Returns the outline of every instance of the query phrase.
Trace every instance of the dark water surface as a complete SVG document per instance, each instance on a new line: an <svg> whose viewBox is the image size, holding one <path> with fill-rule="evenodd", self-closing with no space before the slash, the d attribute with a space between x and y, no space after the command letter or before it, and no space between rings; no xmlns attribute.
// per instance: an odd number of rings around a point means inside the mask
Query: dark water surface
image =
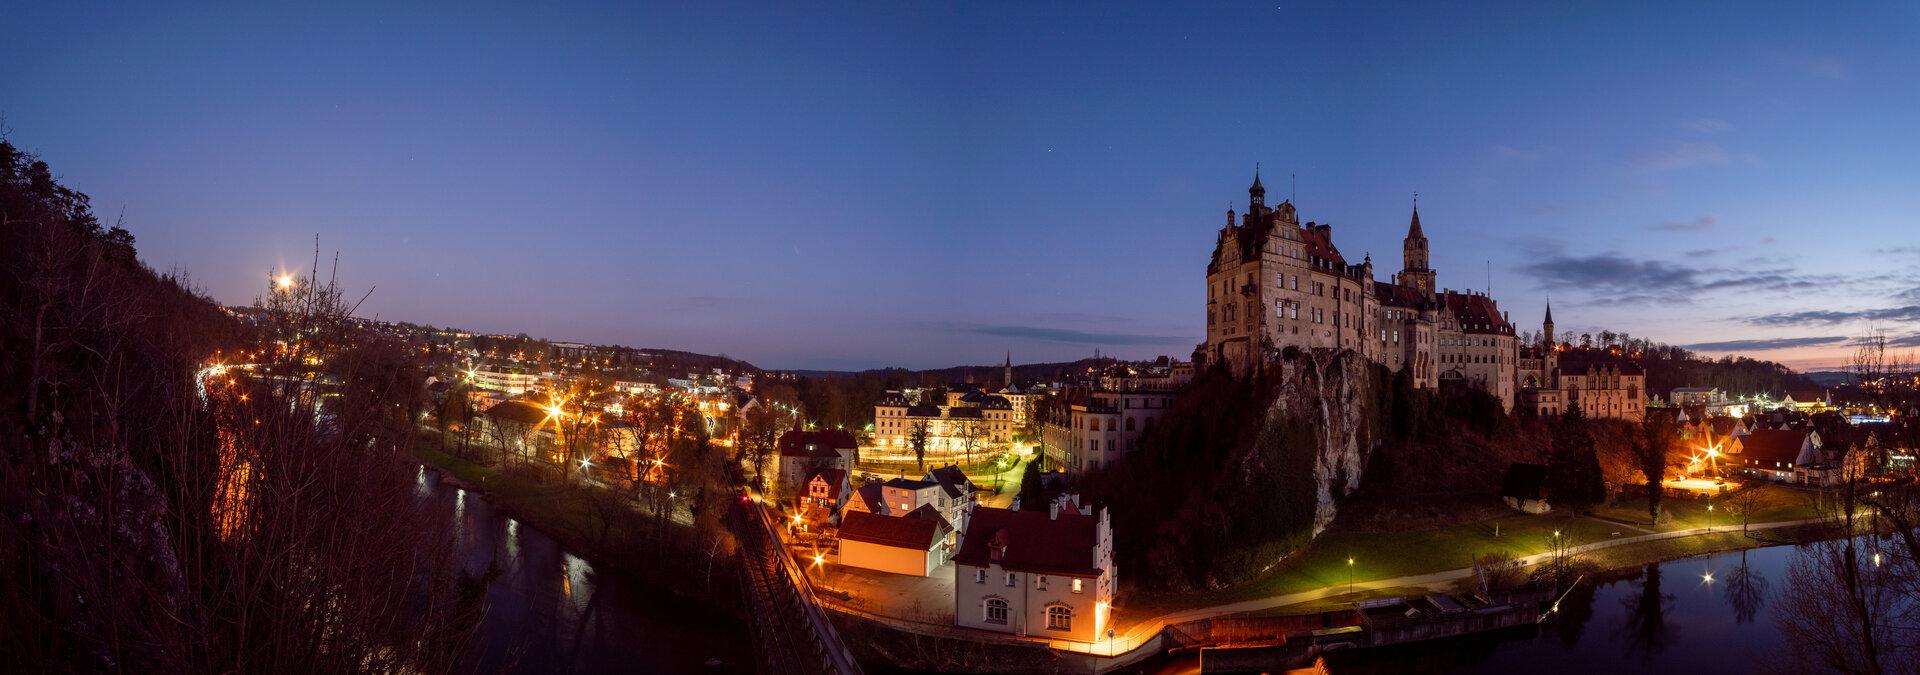
<svg viewBox="0 0 1920 675"><path fill-rule="evenodd" d="M553 539L497 510L478 493L443 482L438 472L422 467L417 480L420 496L453 511L457 553L467 572L478 577L495 563L502 573L488 586L488 611L474 638L478 660L473 670L484 673L749 672L753 666L749 639L740 625L639 586L630 579L597 572L589 562L561 548ZM705 662L716 657L725 665L710 669Z"/></svg>
<svg viewBox="0 0 1920 675"><path fill-rule="evenodd" d="M1629 673L1676 673L1708 675L1777 671L1785 648L1775 622L1780 600L1790 562L1801 553L1798 545L1782 545L1679 559L1622 571L1600 580L1583 582L1562 601L1560 614L1539 626L1379 649L1330 652L1327 657L1329 671L1336 675L1491 673L1535 673L1553 675L1609 675ZM1190 655L1159 659L1137 670L1162 675L1198 672L1198 658Z"/></svg>
<svg viewBox="0 0 1920 675"><path fill-rule="evenodd" d="M1674 560L1643 566L1611 580L1581 584L1561 602L1561 613L1534 630L1478 636L1378 650L1329 654L1329 669L1340 675L1413 672L1432 673L1530 672L1563 675L1613 673L1681 673L1713 675L1767 670L1767 662L1781 653L1781 637L1772 613L1797 546L1784 545Z"/></svg>

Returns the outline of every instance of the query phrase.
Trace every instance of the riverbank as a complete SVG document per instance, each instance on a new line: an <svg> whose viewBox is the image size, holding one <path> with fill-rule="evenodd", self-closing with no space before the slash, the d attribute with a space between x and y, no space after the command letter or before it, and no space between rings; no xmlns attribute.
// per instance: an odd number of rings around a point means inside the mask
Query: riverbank
<svg viewBox="0 0 1920 675"><path fill-rule="evenodd" d="M689 601L703 611L730 621L741 621L737 583L732 553L710 557L682 554L690 550L694 534L689 527L672 522L662 529L656 520L631 507L622 496L610 493L596 494L590 491L602 488L542 480L531 475L464 459L439 450L436 437L424 433L412 452L417 459L454 480L461 487L478 493L497 509L538 530L605 573L617 573L632 585L657 593Z"/></svg>
<svg viewBox="0 0 1920 675"><path fill-rule="evenodd" d="M1484 521L1406 532L1335 532L1260 583L1222 591L1180 594L1184 606L1156 612L1154 604L1125 596L1114 606L1116 639L1089 645L1016 638L955 628L948 617L904 618L880 615L854 607L837 607L844 619L859 625L842 630L866 636L864 648L909 668L979 672L1002 672L987 655L1017 659L1036 670L1110 668L1144 657L1137 649L1157 649L1166 626L1227 616L1267 616L1306 613L1315 609L1345 605L1359 599L1459 590L1472 579L1472 556L1501 551L1534 568L1552 559L1556 539L1589 567L1625 572L1646 564L1725 551L1798 543L1834 536L1815 525L1811 495L1778 486L1763 485L1750 488L1747 515L1788 518L1757 523L1743 534L1740 521L1703 504L1682 504L1660 523L1632 526L1612 519L1585 515L1506 515ZM1055 659L1037 661L1031 650L1051 645ZM1358 565L1359 550L1369 551L1367 567ZM1261 589L1285 589L1263 595ZM1128 621L1129 615L1150 617Z"/></svg>

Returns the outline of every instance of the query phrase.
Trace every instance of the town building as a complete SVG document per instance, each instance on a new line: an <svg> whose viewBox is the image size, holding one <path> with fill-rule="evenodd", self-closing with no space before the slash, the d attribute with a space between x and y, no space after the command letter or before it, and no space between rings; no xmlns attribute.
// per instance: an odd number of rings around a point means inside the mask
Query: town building
<svg viewBox="0 0 1920 675"><path fill-rule="evenodd" d="M1106 509L1060 508L1057 503L1047 511L1017 511L985 507L976 510L972 527L963 536L958 554L954 555L955 621L958 626L1092 643L1101 638L1108 622L1117 581L1113 559L1111 526Z"/></svg>
<svg viewBox="0 0 1920 675"><path fill-rule="evenodd" d="M872 441L875 446L896 455L911 450L911 439L916 426L924 425L927 436L927 450L930 456L950 458L958 454L981 453L1010 444L1022 423L1009 399L975 390L957 392L950 389L943 404L909 402L900 392L890 391L875 404L875 420Z"/></svg>
<svg viewBox="0 0 1920 675"><path fill-rule="evenodd" d="M1178 393L1174 388L1142 388L1127 390L1099 390L1070 391L1055 399L1045 414L1042 430L1043 455L1051 465L1076 473L1097 470L1123 461L1128 453L1137 449L1139 440L1156 422L1167 415ZM1113 383L1125 386L1136 383L1119 380Z"/></svg>
<svg viewBox="0 0 1920 675"><path fill-rule="evenodd" d="M489 367L471 369L469 373L476 388L503 393L510 397L522 396L541 387L542 378L537 374L523 371L519 369L505 369Z"/></svg>
<svg viewBox="0 0 1920 675"><path fill-rule="evenodd" d="M1520 350L1517 369L1519 405L1539 416L1562 415L1569 407L1578 406L1584 415L1591 418L1612 418L1633 421L1641 420L1646 412L1645 372L1634 360L1605 350L1570 348L1553 340L1554 322L1549 304L1545 312L1539 343Z"/></svg>
<svg viewBox="0 0 1920 675"><path fill-rule="evenodd" d="M1804 471L1817 465L1821 460L1822 440L1817 432L1809 429L1759 429L1733 443L1728 461L1745 474L1791 484L1805 482L1800 476Z"/></svg>
<svg viewBox="0 0 1920 675"><path fill-rule="evenodd" d="M843 518L838 531L839 561L844 565L913 576L928 576L946 562L951 553L952 526L931 506L927 505L896 518L862 511L849 511Z"/></svg>
<svg viewBox="0 0 1920 675"><path fill-rule="evenodd" d="M783 433L776 443L778 461L777 474L773 490L780 500L796 500L807 495L806 484L813 472L822 469L837 469L844 475L850 470L851 459L857 448L857 442L851 433L841 430L804 431L795 429Z"/></svg>
<svg viewBox="0 0 1920 675"><path fill-rule="evenodd" d="M881 482L881 499L887 513L897 517L910 513L923 506L932 506L959 532L965 532L977 500L976 488L958 467L950 465L929 470L919 479L898 477Z"/></svg>
<svg viewBox="0 0 1920 675"><path fill-rule="evenodd" d="M1246 213L1238 217L1230 208L1207 269L1207 340L1195 349L1194 368L1223 361L1239 372L1289 349L1349 349L1394 371L1408 369L1416 386L1430 389L1445 381L1484 389L1511 410L1515 402L1518 351L1514 329L1492 298L1483 293L1438 289L1429 248L1416 205L1403 242L1403 269L1385 282L1376 280L1370 254L1357 264L1350 263L1333 243L1332 225L1310 222L1303 225L1290 201L1268 208L1263 187L1256 172Z"/></svg>

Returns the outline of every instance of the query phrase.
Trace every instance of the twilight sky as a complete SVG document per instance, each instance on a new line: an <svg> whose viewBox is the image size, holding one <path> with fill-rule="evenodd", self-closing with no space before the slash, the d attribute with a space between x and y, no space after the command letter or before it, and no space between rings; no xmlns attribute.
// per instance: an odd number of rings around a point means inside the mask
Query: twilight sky
<svg viewBox="0 0 1920 675"><path fill-rule="evenodd" d="M1288 2L1020 5L621 3L553 9L542 3L328 3L299 7L30 3L12 7L0 49L0 115L14 143L41 155L109 221L123 213L152 267L184 270L221 302L247 303L273 269L309 259L316 233L352 289L376 287L364 314L493 332L724 353L772 368L920 367L1073 358L1093 353L1186 356L1204 333L1204 264L1228 205L1242 210L1256 161L1275 203L1292 191L1304 218L1329 223L1349 260L1373 252L1381 277L1396 269L1413 191L1443 287L1491 289L1522 328L1535 328L1549 292L1562 330L1619 330L1716 353L1729 349L1803 368L1837 363L1872 322L1909 347L1920 340L1920 6L1913 3L1670 4Z"/></svg>

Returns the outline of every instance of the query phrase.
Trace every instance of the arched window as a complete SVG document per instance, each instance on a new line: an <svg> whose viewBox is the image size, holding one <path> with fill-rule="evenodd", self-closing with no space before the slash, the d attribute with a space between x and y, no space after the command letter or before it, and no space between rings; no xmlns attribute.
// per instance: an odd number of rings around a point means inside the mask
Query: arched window
<svg viewBox="0 0 1920 675"><path fill-rule="evenodd" d="M1112 418L1107 418L1105 430L1108 431L1113 431L1116 429L1115 420Z"/></svg>
<svg viewBox="0 0 1920 675"><path fill-rule="evenodd" d="M1125 428L1126 431L1131 432L1136 430L1136 419L1131 417L1126 419Z"/></svg>
<svg viewBox="0 0 1920 675"><path fill-rule="evenodd" d="M995 598L985 599L983 619L985 623L1004 625L1008 624L1009 606L1005 599Z"/></svg>
<svg viewBox="0 0 1920 675"><path fill-rule="evenodd" d="M1054 605L1047 608L1047 628L1051 630L1071 631L1072 610L1068 606Z"/></svg>

